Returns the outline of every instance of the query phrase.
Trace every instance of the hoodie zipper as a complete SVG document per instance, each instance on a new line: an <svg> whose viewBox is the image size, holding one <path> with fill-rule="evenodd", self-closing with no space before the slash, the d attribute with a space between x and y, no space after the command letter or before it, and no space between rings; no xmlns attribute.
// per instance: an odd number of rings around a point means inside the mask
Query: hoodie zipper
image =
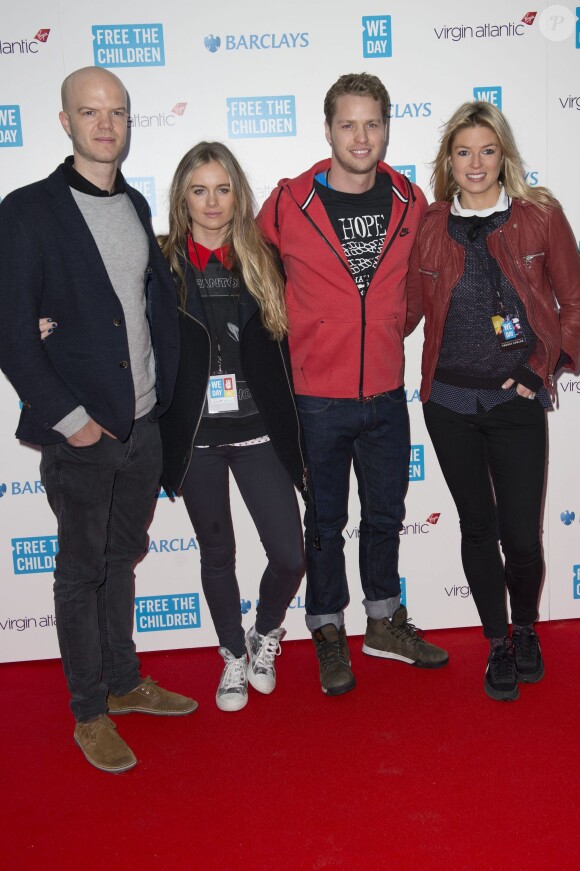
<svg viewBox="0 0 580 871"><path fill-rule="evenodd" d="M350 269L330 241L307 212L298 203L289 187L286 188L300 211L334 254L342 266L347 272L354 284L361 302L361 335L360 352L359 401L363 400L365 346L366 330L366 296L370 290L371 285L375 275L401 229L407 214L410 202L413 209L415 205L415 199L409 182L409 198L405 203L404 211L396 228L389 241L384 248L365 294L361 295ZM308 204L313 197L309 195Z"/></svg>
<svg viewBox="0 0 580 871"><path fill-rule="evenodd" d="M203 402L202 404L194 430L192 434L186 466L180 482L178 489L181 489L190 467L194 448L194 442L200 423L203 412ZM182 309L182 313L204 329L208 338L210 346L210 352L208 362L207 380L208 382L211 374L211 339L209 331L204 323L197 318Z"/></svg>
<svg viewBox="0 0 580 871"><path fill-rule="evenodd" d="M279 341L278 344L278 348L281 358L283 367L287 382L297 424L298 432L300 434L300 423L294 397L294 393L287 369L286 364ZM302 466L302 481L304 494L308 491L307 468L299 436L298 439L298 447L300 454Z"/></svg>

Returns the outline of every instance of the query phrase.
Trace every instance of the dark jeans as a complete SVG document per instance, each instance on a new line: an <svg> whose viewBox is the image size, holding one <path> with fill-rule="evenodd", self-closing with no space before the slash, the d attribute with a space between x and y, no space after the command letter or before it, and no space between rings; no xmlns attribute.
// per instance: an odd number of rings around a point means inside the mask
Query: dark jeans
<svg viewBox="0 0 580 871"><path fill-rule="evenodd" d="M483 626L484 636L491 638L507 635L506 587L509 593L512 621L519 625L528 625L537 619L538 601L543 572L543 562L540 539L540 527L546 455L546 431L545 414L539 402L517 397L486 412L482 410L473 415L457 413L433 402L427 402L424 407L425 421L444 476L458 511L462 538L461 549L463 567ZM505 558L505 568L499 552L498 538Z"/></svg>
<svg viewBox="0 0 580 871"><path fill-rule="evenodd" d="M339 615L350 601L345 568L343 531L347 523L350 474L353 463L358 483L361 512L359 535L359 561L361 582L366 599L370 602L390 599L400 595L400 581L398 571L399 535L404 517L404 499L408 484L410 441L408 411L403 387L368 400L334 399L298 395L296 401L305 440L309 469L314 495L317 531L320 537L320 550L314 545L312 518L305 518L307 574L306 615ZM313 628L316 621L306 622Z"/></svg>
<svg viewBox="0 0 580 871"><path fill-rule="evenodd" d="M140 682L139 663L132 638L134 617L134 565L144 556L147 546L147 528L152 517L155 493L159 483L161 464L161 450L158 424L145 417L136 421L129 439L122 443L105 435L94 445L80 449L64 443L42 447L41 476L51 507L57 517L59 549L56 559L54 594L58 637L64 670L71 695L71 708L77 721L87 721L107 711L107 694L124 695Z"/></svg>
<svg viewBox="0 0 580 871"><path fill-rule="evenodd" d="M255 628L262 636L279 627L283 621L288 605L295 594L304 572L303 537L295 491L291 479L270 442L246 446L225 446L194 449L190 466L182 488L183 499L194 528L200 548L202 586L220 644L238 657L246 653L240 603L240 592L235 570L235 541L230 504L229 475L231 471L259 534L269 562L261 578Z"/></svg>

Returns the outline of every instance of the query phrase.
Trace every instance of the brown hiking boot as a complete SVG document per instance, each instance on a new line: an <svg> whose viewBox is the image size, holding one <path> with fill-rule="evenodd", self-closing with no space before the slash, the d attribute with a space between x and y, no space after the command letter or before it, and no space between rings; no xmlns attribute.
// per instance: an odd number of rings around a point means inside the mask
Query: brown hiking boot
<svg viewBox="0 0 580 871"><path fill-rule="evenodd" d="M336 695L344 693L354 688L356 682L350 666L350 657L346 634L344 627L338 630L334 624L327 624L312 633L319 664L321 687L324 693L330 695Z"/></svg>
<svg viewBox="0 0 580 871"><path fill-rule="evenodd" d="M188 714L196 710L198 703L194 700L179 694L168 691L158 685L158 682L147 676L139 685L127 694L120 696L109 695L107 699L109 713L115 715L135 712L167 716L176 716Z"/></svg>
<svg viewBox="0 0 580 871"><path fill-rule="evenodd" d="M95 721L75 724L74 739L89 762L98 769L112 773L119 773L132 768L137 764L137 759L129 747L116 731L116 726L106 714L101 714Z"/></svg>
<svg viewBox="0 0 580 871"><path fill-rule="evenodd" d="M448 655L446 651L424 640L421 631L408 621L407 611L404 606L400 606L391 619L385 618L377 620L367 617L367 629L362 650L366 655L398 660L421 668L435 668L443 666L448 662Z"/></svg>

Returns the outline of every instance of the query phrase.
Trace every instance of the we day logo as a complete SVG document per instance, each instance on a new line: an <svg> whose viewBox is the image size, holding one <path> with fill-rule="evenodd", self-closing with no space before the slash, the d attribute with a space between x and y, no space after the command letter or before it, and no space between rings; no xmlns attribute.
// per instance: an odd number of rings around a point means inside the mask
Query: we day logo
<svg viewBox="0 0 580 871"><path fill-rule="evenodd" d="M391 15L381 15L377 16L362 16L363 40L363 57L368 58L381 57L379 58L392 57L392 40Z"/></svg>
<svg viewBox="0 0 580 871"><path fill-rule="evenodd" d="M19 105L4 105L0 107L0 147L22 147L23 143L20 109Z"/></svg>

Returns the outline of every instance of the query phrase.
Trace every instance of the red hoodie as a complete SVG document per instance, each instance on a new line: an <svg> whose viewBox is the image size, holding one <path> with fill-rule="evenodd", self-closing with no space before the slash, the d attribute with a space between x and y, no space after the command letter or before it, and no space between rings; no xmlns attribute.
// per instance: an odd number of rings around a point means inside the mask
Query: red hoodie
<svg viewBox="0 0 580 871"><path fill-rule="evenodd" d="M360 398L395 389L403 384L403 338L416 324L421 315L421 296L407 298L405 287L410 255L421 218L427 206L423 192L405 177L383 163L378 163L378 172L389 174L392 184L392 210L378 266L364 298L360 295L339 240L314 187L314 176L331 168L328 158L294 179L282 179L263 206L258 216L258 222L266 238L279 249L287 277L286 296L289 319L289 341L295 392L299 394L335 398Z"/></svg>

